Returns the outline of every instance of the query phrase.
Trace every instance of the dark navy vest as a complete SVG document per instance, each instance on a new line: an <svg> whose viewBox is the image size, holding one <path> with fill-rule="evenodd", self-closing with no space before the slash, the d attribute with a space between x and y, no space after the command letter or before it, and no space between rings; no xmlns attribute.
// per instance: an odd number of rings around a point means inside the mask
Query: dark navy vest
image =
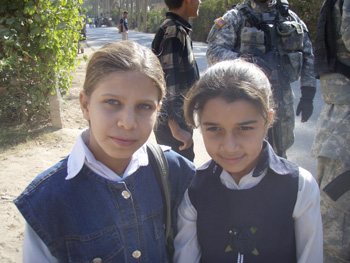
<svg viewBox="0 0 350 263"><path fill-rule="evenodd" d="M190 199L197 211L197 234L202 253L201 263L236 262L239 252L244 258L244 262L272 262L281 263L296 262L296 250L294 230L293 212L297 196L299 171L297 166L283 159L279 159L274 156L275 161L279 162L283 169L288 168L289 174L278 174L269 168L267 174L257 186L246 190L231 190L222 185L220 178L222 168L213 161L207 169L198 171L189 189Z"/></svg>

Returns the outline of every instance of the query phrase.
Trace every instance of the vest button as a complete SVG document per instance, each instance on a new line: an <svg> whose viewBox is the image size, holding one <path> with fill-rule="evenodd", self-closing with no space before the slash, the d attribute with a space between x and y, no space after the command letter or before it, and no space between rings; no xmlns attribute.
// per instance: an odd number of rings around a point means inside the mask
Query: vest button
<svg viewBox="0 0 350 263"><path fill-rule="evenodd" d="M124 190L123 192L122 190L122 195L125 199L129 199L130 197L130 193L128 191Z"/></svg>
<svg viewBox="0 0 350 263"><path fill-rule="evenodd" d="M141 256L141 252L139 250L135 250L132 254L133 257L137 259Z"/></svg>
<svg viewBox="0 0 350 263"><path fill-rule="evenodd" d="M102 263L102 259L100 258L95 258L95 260L94 258L92 262L95 263Z"/></svg>

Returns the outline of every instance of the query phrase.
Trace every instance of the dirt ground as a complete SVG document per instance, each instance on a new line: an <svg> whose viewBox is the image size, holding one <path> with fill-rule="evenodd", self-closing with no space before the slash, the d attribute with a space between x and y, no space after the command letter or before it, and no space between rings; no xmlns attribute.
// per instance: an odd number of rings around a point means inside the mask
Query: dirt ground
<svg viewBox="0 0 350 263"><path fill-rule="evenodd" d="M53 165L69 153L80 131L87 127L87 123L82 117L78 97L83 85L85 74L85 67L86 63L82 58L84 54L78 54L78 59L82 59L76 70L73 74L73 84L68 94L62 100L62 120L64 128L59 130L55 130L49 127L44 129L44 134L25 143L17 145L9 149L4 150L0 149L0 219L1 224L0 231L0 263L14 262L18 263L22 261L22 249L24 226L24 220L13 203L13 199L18 196L33 179L40 173ZM89 48L85 48L84 53L89 56L93 51Z"/></svg>

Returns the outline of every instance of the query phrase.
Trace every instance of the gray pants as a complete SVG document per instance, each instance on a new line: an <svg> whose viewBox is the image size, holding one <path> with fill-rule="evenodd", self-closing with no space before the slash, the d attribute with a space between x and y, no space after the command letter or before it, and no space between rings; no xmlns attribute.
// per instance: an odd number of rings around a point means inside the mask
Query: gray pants
<svg viewBox="0 0 350 263"><path fill-rule="evenodd" d="M321 211L323 224L324 246L324 263L341 263L350 262L350 191L347 192L335 202L326 195L322 189L337 176L350 168L350 166L340 161L321 156L318 159L317 180L320 186L321 192Z"/></svg>
<svg viewBox="0 0 350 263"><path fill-rule="evenodd" d="M288 149L293 145L294 141L295 114L294 107L294 94L290 85L283 88L283 100L279 101L275 101L277 108L274 118L275 118L275 123L272 125L276 126L274 130L278 136L273 139L279 141L276 145L281 145L280 150L283 154L278 154L282 157L287 158L286 153L287 149ZM278 153L276 148L274 142L273 144L271 136L268 140L274 149L277 155ZM270 131L269 135L273 135Z"/></svg>

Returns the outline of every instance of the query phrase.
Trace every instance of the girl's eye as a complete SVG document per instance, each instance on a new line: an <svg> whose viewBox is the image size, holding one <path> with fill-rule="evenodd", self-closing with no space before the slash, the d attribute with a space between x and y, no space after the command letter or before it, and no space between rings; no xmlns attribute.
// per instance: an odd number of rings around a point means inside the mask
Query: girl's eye
<svg viewBox="0 0 350 263"><path fill-rule="evenodd" d="M106 101L107 104L114 105L119 105L119 101L112 99L110 99Z"/></svg>
<svg viewBox="0 0 350 263"><path fill-rule="evenodd" d="M243 131L248 131L253 129L253 127L241 126L239 129Z"/></svg>
<svg viewBox="0 0 350 263"><path fill-rule="evenodd" d="M138 107L138 108L146 110L152 110L153 108L153 106L148 104L140 104Z"/></svg>
<svg viewBox="0 0 350 263"><path fill-rule="evenodd" d="M210 127L206 129L208 130L207 131L215 132L220 130L220 128L218 127Z"/></svg>

